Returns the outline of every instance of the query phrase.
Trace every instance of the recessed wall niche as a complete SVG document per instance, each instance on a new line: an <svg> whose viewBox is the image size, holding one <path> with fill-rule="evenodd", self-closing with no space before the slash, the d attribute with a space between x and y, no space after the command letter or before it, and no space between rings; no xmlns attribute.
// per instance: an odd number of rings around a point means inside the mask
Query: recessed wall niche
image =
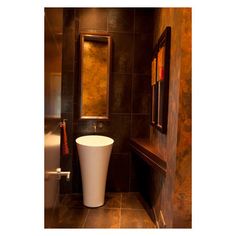
<svg viewBox="0 0 236 236"><path fill-rule="evenodd" d="M86 33L81 33L80 36L80 95L79 99L80 101L80 119L109 119L109 91L111 51L111 36L107 35L96 34Z"/></svg>

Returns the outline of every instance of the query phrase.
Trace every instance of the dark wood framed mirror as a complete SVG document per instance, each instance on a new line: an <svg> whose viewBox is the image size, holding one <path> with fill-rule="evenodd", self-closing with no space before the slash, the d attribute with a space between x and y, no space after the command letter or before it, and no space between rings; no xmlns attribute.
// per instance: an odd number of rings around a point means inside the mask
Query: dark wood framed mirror
<svg viewBox="0 0 236 236"><path fill-rule="evenodd" d="M111 36L105 34L101 34L81 33L80 36L80 101L80 119L109 119L109 86L110 76L111 54Z"/></svg>
<svg viewBox="0 0 236 236"><path fill-rule="evenodd" d="M168 108L169 86L169 78L170 56L170 51L171 29L170 27L166 27L166 28L160 37L158 41L157 62L157 121L156 126L157 124L157 129L161 131L163 133L167 133Z"/></svg>
<svg viewBox="0 0 236 236"><path fill-rule="evenodd" d="M155 126L154 125L156 124L157 112L157 87L156 80L157 64L157 60L154 53L152 60L151 75L151 125Z"/></svg>
<svg viewBox="0 0 236 236"><path fill-rule="evenodd" d="M169 85L169 78L170 56L170 52L171 28L167 26L166 28L160 37L156 46L153 53L152 62L152 78L151 82L152 86L152 99L151 118L152 116L151 124L156 126L158 130L159 130L163 133L167 133L168 107Z"/></svg>

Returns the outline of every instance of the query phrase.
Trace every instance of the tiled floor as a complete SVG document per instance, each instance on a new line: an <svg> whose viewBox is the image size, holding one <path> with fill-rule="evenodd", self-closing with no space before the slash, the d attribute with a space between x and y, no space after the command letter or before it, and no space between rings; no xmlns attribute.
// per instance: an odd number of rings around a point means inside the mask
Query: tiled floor
<svg viewBox="0 0 236 236"><path fill-rule="evenodd" d="M82 195L78 194L73 194L61 196L59 207L53 212L49 210L45 210L45 228L157 228L153 222L144 207L144 201L139 193L130 193L106 193L105 203L102 207L96 208L88 208L83 206L82 199Z"/></svg>

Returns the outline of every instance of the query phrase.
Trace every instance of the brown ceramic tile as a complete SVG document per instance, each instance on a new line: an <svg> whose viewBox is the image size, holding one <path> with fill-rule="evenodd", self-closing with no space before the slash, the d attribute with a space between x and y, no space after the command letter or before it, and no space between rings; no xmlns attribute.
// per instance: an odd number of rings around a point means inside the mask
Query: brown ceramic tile
<svg viewBox="0 0 236 236"><path fill-rule="evenodd" d="M110 124L109 131L110 135L114 140L113 148L112 149L112 153L118 153L129 152L130 148L129 146L130 130L130 114L111 114L110 117Z"/></svg>
<svg viewBox="0 0 236 236"><path fill-rule="evenodd" d="M82 227L85 221L86 215L87 217L88 209L82 205L82 194L67 194L65 195L60 195L59 198L59 202L58 206L53 212L53 214L51 214L50 224L48 228L75 228Z"/></svg>
<svg viewBox="0 0 236 236"><path fill-rule="evenodd" d="M75 38L74 33L75 35L74 28L65 28L63 32L62 57L62 71L73 71L74 69L75 49Z"/></svg>
<svg viewBox="0 0 236 236"><path fill-rule="evenodd" d="M150 74L151 70L151 63L150 65L152 54L152 42L153 38L152 34L145 34L141 33L143 34L135 34L135 39L134 58L134 71L135 73Z"/></svg>
<svg viewBox="0 0 236 236"><path fill-rule="evenodd" d="M130 74L125 74L113 73L111 78L111 82L110 101L110 112L113 113L129 113L131 110L131 91L132 75Z"/></svg>
<svg viewBox="0 0 236 236"><path fill-rule="evenodd" d="M79 108L80 104L79 106L80 97L76 94L73 96L75 97L73 103L74 118L73 123L74 130L78 129L77 128L77 120L81 119L80 118L80 113Z"/></svg>
<svg viewBox="0 0 236 236"><path fill-rule="evenodd" d="M74 73L72 72L68 72L64 71L62 74L62 86L61 88L62 102L64 98L71 99L73 98L73 87Z"/></svg>
<svg viewBox="0 0 236 236"><path fill-rule="evenodd" d="M94 124L95 120L90 119L88 120L79 120L78 123L78 128L77 132L78 130L77 134L78 132L78 137L82 135L94 134L93 122Z"/></svg>
<svg viewBox="0 0 236 236"><path fill-rule="evenodd" d="M121 206L121 193L107 192L105 196L105 203L103 207L104 208L120 208Z"/></svg>
<svg viewBox="0 0 236 236"><path fill-rule="evenodd" d="M76 62L79 58L79 32L80 34L79 25L79 20L77 19L75 19L75 40L77 48L76 52L75 53L76 55L75 60Z"/></svg>
<svg viewBox="0 0 236 236"><path fill-rule="evenodd" d="M155 224L152 221L148 215L145 210L124 209L123 209L121 209L121 221L120 228L156 228Z"/></svg>
<svg viewBox="0 0 236 236"><path fill-rule="evenodd" d="M61 112L65 113L72 112L73 112L73 101L74 100L70 99L65 98L61 104Z"/></svg>
<svg viewBox="0 0 236 236"><path fill-rule="evenodd" d="M124 73L131 73L132 71L133 45L133 34L131 33L111 33L112 38L113 42L112 49L113 47L112 60L112 70L113 72Z"/></svg>
<svg viewBox="0 0 236 236"><path fill-rule="evenodd" d="M82 194L67 194L61 197L63 198L60 199L60 203L59 205L63 207L65 206L71 208L84 208L83 203L83 198Z"/></svg>
<svg viewBox="0 0 236 236"><path fill-rule="evenodd" d="M66 8L64 9L63 10L63 27L66 28L73 28L74 20L75 16L74 9L72 8Z"/></svg>
<svg viewBox="0 0 236 236"><path fill-rule="evenodd" d="M135 9L135 32L143 33L145 32L152 33L153 29L153 14L154 10L151 8L138 8L140 9Z"/></svg>
<svg viewBox="0 0 236 236"><path fill-rule="evenodd" d="M77 18L79 15L80 22L80 26L79 24L80 29L106 30L107 30L107 9L101 8L82 8L76 10L76 14Z"/></svg>
<svg viewBox="0 0 236 236"><path fill-rule="evenodd" d="M100 208L97 208L93 209L89 209L89 211L84 227L87 228L119 228L120 218L120 209L108 209Z"/></svg>
<svg viewBox="0 0 236 236"><path fill-rule="evenodd" d="M132 121L131 132L131 136L137 138L148 138L149 136L150 123L150 119L149 115L137 114L132 114Z"/></svg>
<svg viewBox="0 0 236 236"><path fill-rule="evenodd" d="M80 119L76 124L77 126L75 132L77 133L78 137L82 135L88 134L92 134L96 133L94 131L93 124L96 122L98 124L102 124L102 127L98 127L100 126L98 125L97 126L96 134L104 134L108 135L109 125L110 121L108 120L103 120L99 121L92 119Z"/></svg>
<svg viewBox="0 0 236 236"><path fill-rule="evenodd" d="M132 83L133 84L132 91L133 98L132 111L134 113L149 113L150 109L150 104L151 96L150 98L151 90L151 78L150 76L138 75L134 75Z"/></svg>
<svg viewBox="0 0 236 236"><path fill-rule="evenodd" d="M53 222L51 228L81 228L84 224L86 217L88 213L88 209L86 208L75 208L63 206L60 206L60 208L54 211Z"/></svg>
<svg viewBox="0 0 236 236"><path fill-rule="evenodd" d="M74 64L73 83L73 91L72 95L74 99L74 103L78 103L80 100L81 90L80 92L81 88L80 72L79 70L80 64L80 60L76 60L76 58ZM76 45L76 50L75 57L78 57L79 51L79 47L80 46Z"/></svg>
<svg viewBox="0 0 236 236"><path fill-rule="evenodd" d="M140 193L123 193L107 192L106 194L104 206L97 208L88 208L83 206L82 201L82 194L74 194L60 195L59 200L59 204L58 208L53 211L51 210L45 210L45 228L120 228L154 228L155 226L152 222L147 212L143 209L133 209L136 208L140 208L140 204L138 199L141 198ZM123 205L128 205L132 208L121 208L121 198Z"/></svg>
<svg viewBox="0 0 236 236"><path fill-rule="evenodd" d="M109 9L108 12L108 31L111 31L133 32L134 23L133 19L134 19L134 9L116 8L114 9Z"/></svg>
<svg viewBox="0 0 236 236"><path fill-rule="evenodd" d="M135 192L129 192L127 193L122 193L122 202L121 206L123 210L123 208L132 209L144 209L142 202L143 200L140 194L141 193Z"/></svg>
<svg viewBox="0 0 236 236"><path fill-rule="evenodd" d="M73 182L73 192L80 193L82 193L82 182L80 166L79 162L79 158L75 141L74 142L73 150L74 156L74 157L72 161L73 169L73 176L72 174ZM79 136L74 136L74 140L77 140L75 139Z"/></svg>
<svg viewBox="0 0 236 236"><path fill-rule="evenodd" d="M66 8L68 9L64 9L63 14L63 35L62 54L62 71L63 71L62 75L64 75L64 72L72 72L74 67L75 46L75 38L74 15L74 9ZM63 83L63 78L62 81Z"/></svg>

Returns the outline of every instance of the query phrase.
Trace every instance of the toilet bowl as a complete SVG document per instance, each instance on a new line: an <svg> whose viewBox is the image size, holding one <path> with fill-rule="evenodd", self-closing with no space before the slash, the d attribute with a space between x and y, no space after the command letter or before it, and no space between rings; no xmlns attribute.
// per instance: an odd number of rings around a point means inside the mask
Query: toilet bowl
<svg viewBox="0 0 236 236"><path fill-rule="evenodd" d="M113 144L114 140L108 137L99 135L86 135L76 139L77 151L78 151L82 180L83 200L83 204L88 207L98 207L104 205L105 193L106 181L109 162Z"/></svg>

